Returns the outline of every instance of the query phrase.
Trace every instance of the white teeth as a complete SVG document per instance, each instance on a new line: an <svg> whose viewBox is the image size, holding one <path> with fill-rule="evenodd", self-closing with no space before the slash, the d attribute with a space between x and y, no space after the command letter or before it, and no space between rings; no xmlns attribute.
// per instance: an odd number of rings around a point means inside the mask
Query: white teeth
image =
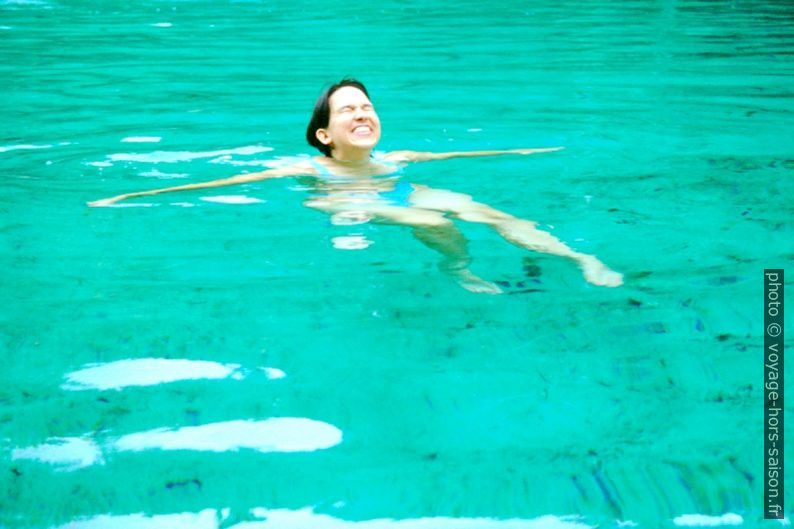
<svg viewBox="0 0 794 529"><path fill-rule="evenodd" d="M354 129L353 128L353 133L358 134L366 134L371 132L371 128L368 126L359 126Z"/></svg>

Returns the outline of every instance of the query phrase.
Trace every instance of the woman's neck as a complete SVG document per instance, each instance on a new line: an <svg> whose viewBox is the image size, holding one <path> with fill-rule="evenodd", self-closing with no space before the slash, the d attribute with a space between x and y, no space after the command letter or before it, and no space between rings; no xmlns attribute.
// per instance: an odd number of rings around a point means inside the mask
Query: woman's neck
<svg viewBox="0 0 794 529"><path fill-rule="evenodd" d="M353 167L358 167L369 166L371 159L371 149L365 150L358 150L351 152L339 152L335 150L331 152L331 158L342 165Z"/></svg>

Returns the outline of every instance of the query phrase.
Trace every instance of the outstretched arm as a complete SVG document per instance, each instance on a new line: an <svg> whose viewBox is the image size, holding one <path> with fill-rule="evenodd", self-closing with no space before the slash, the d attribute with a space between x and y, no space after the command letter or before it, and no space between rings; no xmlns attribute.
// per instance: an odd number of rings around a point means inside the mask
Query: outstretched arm
<svg viewBox="0 0 794 529"><path fill-rule="evenodd" d="M211 188L246 183L273 178L277 178L289 176L298 176L314 174L311 168L307 168L300 164L296 164L284 168L272 169L260 172L239 175L223 179L204 182L136 192L128 193L95 201L88 202L88 206L94 207L110 205L125 199L137 197L154 195L164 193L198 189Z"/></svg>
<svg viewBox="0 0 794 529"><path fill-rule="evenodd" d="M565 148L563 147L552 147L550 148L534 148L502 150L462 151L444 152L438 153L434 152L402 151L395 151L385 154L385 158L395 162L421 162L435 160L441 160L462 157L492 156L496 155L515 154L523 155L557 151Z"/></svg>

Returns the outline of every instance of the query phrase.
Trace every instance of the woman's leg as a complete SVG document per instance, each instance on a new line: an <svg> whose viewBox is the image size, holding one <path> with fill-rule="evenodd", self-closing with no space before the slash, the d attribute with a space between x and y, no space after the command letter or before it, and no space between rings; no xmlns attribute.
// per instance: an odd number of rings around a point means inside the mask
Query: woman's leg
<svg viewBox="0 0 794 529"><path fill-rule="evenodd" d="M460 219L472 222L488 224L507 240L516 245L530 250L557 255L574 260L581 268L587 281L596 285L614 287L622 285L622 275L611 270L595 256L576 252L548 232L537 229L535 222L517 218L484 204L473 201L469 195L415 185L417 189L411 196L412 204L422 208L450 212Z"/></svg>
<svg viewBox="0 0 794 529"><path fill-rule="evenodd" d="M454 279L464 288L472 292L497 294L502 292L498 286L475 275L468 268L471 261L467 249L467 240L454 224L440 212L416 208L373 205L363 205L313 201L305 203L310 207L324 211L335 217L358 218L384 224L401 225L411 227L413 236L425 245L444 256L438 267Z"/></svg>
<svg viewBox="0 0 794 529"><path fill-rule="evenodd" d="M413 236L430 248L442 254L444 258L439 264L440 269L452 277L464 288L472 292L496 294L503 292L498 286L477 276L470 271L468 267L471 261L467 249L467 240L454 224L446 219L449 224L437 225L413 225Z"/></svg>

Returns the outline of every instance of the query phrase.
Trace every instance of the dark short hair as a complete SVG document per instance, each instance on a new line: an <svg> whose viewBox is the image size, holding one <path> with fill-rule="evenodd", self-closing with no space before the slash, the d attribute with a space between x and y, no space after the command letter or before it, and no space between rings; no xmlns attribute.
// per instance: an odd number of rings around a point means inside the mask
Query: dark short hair
<svg viewBox="0 0 794 529"><path fill-rule="evenodd" d="M322 143L317 139L316 134L317 130L328 126L330 117L330 109L329 100L332 94L339 89L346 86L351 86L360 90L369 98L367 90L363 84L357 80L352 78L345 78L340 81L332 85L322 92L317 100L306 132L306 138L308 143L316 148L326 156L331 156L331 147Z"/></svg>

